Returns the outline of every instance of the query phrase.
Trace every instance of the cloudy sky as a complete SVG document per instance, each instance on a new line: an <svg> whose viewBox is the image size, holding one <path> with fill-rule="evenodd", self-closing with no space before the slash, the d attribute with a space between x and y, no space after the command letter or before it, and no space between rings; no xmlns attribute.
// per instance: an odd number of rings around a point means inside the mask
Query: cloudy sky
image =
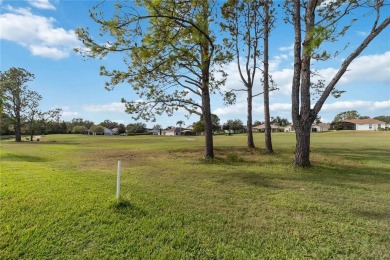
<svg viewBox="0 0 390 260"><path fill-rule="evenodd" d="M35 80L28 85L43 96L41 108L46 110L58 107L63 109L63 120L79 117L98 123L106 119L127 124L133 122L131 115L124 113L124 106L120 102L122 97L128 100L137 100L137 97L129 86L122 85L109 92L104 89L105 78L99 76L99 67L104 64L110 67L121 66L119 57L109 56L101 60L85 59L73 52L73 48L82 46L74 32L78 27L87 28L97 32L98 27L90 20L88 11L97 1L46 0L14 1L0 0L0 49L1 72L13 67L23 67L35 75ZM347 91L339 99L329 98L320 113L323 121L329 122L339 113L348 110L357 110L360 114L369 116L390 115L390 28L386 28L351 65L349 69L336 88ZM277 27L271 34L271 64L272 76L279 89L271 94L271 116L279 116L291 119L291 108L292 52L293 34L291 26L285 25L280 18ZM348 55L364 38L370 30L371 17L361 16L344 38L328 47L333 51L340 50L340 54L335 58L322 64L314 64L323 79L330 80L337 71L338 67ZM221 97L217 95L212 97L212 111L220 117L222 124L229 119L239 119L246 122L246 98L243 93L238 95L236 104L228 107L224 106ZM237 70L237 64L231 63L223 68L230 76L224 89L238 89L242 85ZM183 120L188 125L199 119L193 115L189 120L181 110L173 117L160 116L156 123L166 126L175 125L176 121ZM254 99L254 120L263 120L263 108L262 95ZM390 16L390 9L388 6L382 16ZM115 1L108 1L108 5L113 4ZM260 91L260 84L255 87ZM147 123L150 127L155 123ZM344 50L346 43L348 48Z"/></svg>

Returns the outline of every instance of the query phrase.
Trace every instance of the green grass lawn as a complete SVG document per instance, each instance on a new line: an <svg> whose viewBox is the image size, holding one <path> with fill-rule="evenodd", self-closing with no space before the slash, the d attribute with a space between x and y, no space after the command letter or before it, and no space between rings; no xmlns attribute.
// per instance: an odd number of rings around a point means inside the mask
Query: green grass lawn
<svg viewBox="0 0 390 260"><path fill-rule="evenodd" d="M108 258L186 259L191 258L210 259L331 259L390 259L390 132L343 132L316 133L312 135L311 160L314 168L298 169L291 167L295 142L293 133L273 134L274 155L262 154L264 134L256 134L255 139L258 149L252 150L245 149L246 135L215 136L215 160L203 161L203 137L113 136L49 135L36 142L15 143L11 140L1 140L0 211L0 259L33 258L89 258L93 259ZM117 160L122 162L121 200L115 200Z"/></svg>

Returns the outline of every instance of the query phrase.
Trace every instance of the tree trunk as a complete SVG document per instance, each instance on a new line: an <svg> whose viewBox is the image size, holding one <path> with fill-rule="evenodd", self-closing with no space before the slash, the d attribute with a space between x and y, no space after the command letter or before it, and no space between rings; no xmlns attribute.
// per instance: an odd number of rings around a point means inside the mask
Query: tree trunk
<svg viewBox="0 0 390 260"><path fill-rule="evenodd" d="M15 125L15 141L17 142L21 142L21 128L20 124L18 125L19 124Z"/></svg>
<svg viewBox="0 0 390 260"><path fill-rule="evenodd" d="M31 120L30 125L30 141L33 141L33 123Z"/></svg>
<svg viewBox="0 0 390 260"><path fill-rule="evenodd" d="M17 142L21 142L21 127L20 116L18 112L17 116L19 116L16 119L16 123L14 127L15 127L15 141Z"/></svg>
<svg viewBox="0 0 390 260"><path fill-rule="evenodd" d="M252 87L249 87L247 93L248 93L247 102L247 142L248 148L255 148L253 137L252 124Z"/></svg>
<svg viewBox="0 0 390 260"><path fill-rule="evenodd" d="M310 167L310 139L311 123L302 123L299 125L295 126L296 140L295 156L293 161L293 165L295 166L306 167Z"/></svg>
<svg viewBox="0 0 390 260"><path fill-rule="evenodd" d="M212 123L211 116L210 95L208 87L204 87L202 91L202 111L205 129L205 140L204 155L204 159L207 159L214 158L213 141Z"/></svg>
<svg viewBox="0 0 390 260"><path fill-rule="evenodd" d="M264 21L264 63L263 79L264 83L263 89L264 95L264 109L265 129L265 152L269 154L273 153L272 141L271 136L270 116L269 105L269 45L269 7L267 1L264 5L264 10L266 17Z"/></svg>

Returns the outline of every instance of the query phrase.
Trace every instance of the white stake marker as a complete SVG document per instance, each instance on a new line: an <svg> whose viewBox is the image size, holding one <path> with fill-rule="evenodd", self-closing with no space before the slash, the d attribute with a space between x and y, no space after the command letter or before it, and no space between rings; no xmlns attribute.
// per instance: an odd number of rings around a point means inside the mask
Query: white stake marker
<svg viewBox="0 0 390 260"><path fill-rule="evenodd" d="M118 161L117 176L117 185L116 194L116 198L119 199L120 193L120 177L121 165L121 161Z"/></svg>

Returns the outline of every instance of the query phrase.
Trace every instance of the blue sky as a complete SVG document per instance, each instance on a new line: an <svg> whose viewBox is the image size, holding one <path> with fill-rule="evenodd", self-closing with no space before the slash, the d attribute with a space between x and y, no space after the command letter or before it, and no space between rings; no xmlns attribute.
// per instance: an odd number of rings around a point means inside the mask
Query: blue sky
<svg viewBox="0 0 390 260"><path fill-rule="evenodd" d="M128 100L138 99L130 87L125 85L119 86L112 91L105 91L104 86L105 78L99 76L99 67L103 64L111 68L121 66L119 57L109 56L101 60L84 59L72 51L74 47L82 46L73 32L78 27L88 27L96 33L98 27L90 20L88 10L97 2L93 1L64 1L54 0L8 1L0 0L0 70L4 71L12 67L23 67L35 75L35 80L28 85L43 96L41 103L42 111L58 107L63 109L63 121L78 117L99 123L106 119L126 124L134 122L129 114L124 113L124 106L120 102L122 97ZM352 64L338 85L338 89L347 91L339 99L329 98L320 113L323 121L330 122L336 114L348 110L357 110L360 114L369 116L390 115L390 28L386 28ZM271 116L279 116L291 119L291 104L292 54L293 32L291 27L279 20L278 25L271 35L271 72L280 90L271 94ZM315 64L324 79L330 79L336 72L343 60L363 39L370 29L370 17L361 17L341 41L330 45L332 50L341 49L348 42L350 47L334 59L322 64ZM230 119L239 119L246 122L246 99L244 95L239 94L235 105L227 107L223 105L222 99L219 95L212 96L212 112L218 115L223 123ZM145 122L149 127L156 123L164 126L175 125L177 121L182 120L188 125L198 120L197 115L187 119L184 112L180 111L173 117L160 116L155 123ZM240 88L241 84L235 62L223 67L230 76L224 89ZM254 100L253 120L263 120L262 95ZM383 16L390 16L390 8L386 7Z"/></svg>

